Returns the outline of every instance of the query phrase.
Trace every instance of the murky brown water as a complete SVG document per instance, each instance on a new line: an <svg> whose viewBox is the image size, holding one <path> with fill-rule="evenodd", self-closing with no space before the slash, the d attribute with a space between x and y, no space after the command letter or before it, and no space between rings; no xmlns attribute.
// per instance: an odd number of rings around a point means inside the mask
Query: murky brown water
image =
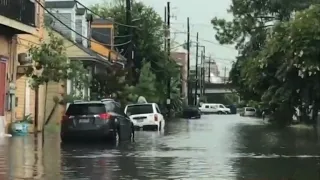
<svg viewBox="0 0 320 180"><path fill-rule="evenodd" d="M200 179L217 180L267 180L287 179L291 177L296 180L318 180L319 176L320 149L316 139L312 132L306 131L297 132L291 129L280 132L262 125L261 120L240 117L236 115L210 115L198 120L179 120L167 123L166 131L162 133L152 132L137 132L136 143L129 143L121 144L117 147L111 145L105 146L92 144L61 147L59 137L55 135L47 135L43 146L39 136L39 141L35 140L33 136L2 139L0 146L0 180L15 179L71 180L75 179L80 180L116 180L125 179L132 180L183 179L196 180Z"/></svg>

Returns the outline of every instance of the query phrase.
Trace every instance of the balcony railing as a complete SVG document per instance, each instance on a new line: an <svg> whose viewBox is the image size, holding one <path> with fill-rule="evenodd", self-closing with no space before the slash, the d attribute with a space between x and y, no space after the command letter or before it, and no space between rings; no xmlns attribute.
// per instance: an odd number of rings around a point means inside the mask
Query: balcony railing
<svg viewBox="0 0 320 180"><path fill-rule="evenodd" d="M35 3L34 3L29 0L0 0L0 15L4 16L11 19L15 20L27 25L31 26L35 26ZM1 21L0 23L1 25Z"/></svg>

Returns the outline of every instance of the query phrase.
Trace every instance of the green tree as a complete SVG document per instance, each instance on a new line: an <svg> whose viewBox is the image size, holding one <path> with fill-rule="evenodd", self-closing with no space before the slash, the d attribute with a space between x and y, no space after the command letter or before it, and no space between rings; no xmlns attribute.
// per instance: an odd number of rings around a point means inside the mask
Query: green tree
<svg viewBox="0 0 320 180"><path fill-rule="evenodd" d="M275 25L284 22L290 21L295 12L308 8L311 4L319 2L319 0L306 0L308 1L297 0L263 1L255 0L251 1L239 0L233 0L228 12L233 14L234 18L232 21L227 21L223 19L215 18L211 21L217 33L215 38L222 44L234 44L239 51L239 56L230 73L230 79L239 93L242 99L248 101L252 100L257 102L264 101L263 105L268 105L272 109L280 111L280 109L284 112L288 112L286 117L290 117L292 111L286 107L292 107L292 101L286 100L290 97L296 95L286 87L278 88L283 81L275 77L276 72L281 64L281 60L271 62L266 66L261 66L261 53L265 48L267 40L271 32L277 31ZM267 97L273 97L271 99Z"/></svg>
<svg viewBox="0 0 320 180"><path fill-rule="evenodd" d="M142 67L142 61L144 58L147 62L151 62L151 66L155 71L153 72L157 75L162 75L166 72L156 70L163 70L159 66L163 64L166 59L165 54L162 49L163 46L164 32L163 30L164 24L160 16L152 7L146 6L143 2L133 1L132 6L133 32L133 36L131 37L134 48L135 55L134 60L134 65L137 69L135 78L138 80L140 70ZM111 17L117 22L122 24L126 24L125 0L115 0L109 3L107 1L97 4L92 7L92 10L98 14L104 17ZM129 33L128 31L128 27L121 25L115 24L115 35L119 37L115 37L115 44L121 44L127 42ZM127 45L116 47L119 49L126 49ZM126 51L123 51L123 55L126 55Z"/></svg>
<svg viewBox="0 0 320 180"><path fill-rule="evenodd" d="M140 75L138 84L135 87L135 93L140 96L144 96L147 100L148 101L153 102L157 102L159 101L157 93L156 84L156 77L152 71L151 70L151 66L150 62L145 62L143 66L142 67Z"/></svg>
<svg viewBox="0 0 320 180"><path fill-rule="evenodd" d="M91 98L93 99L97 99L106 98L110 96L120 101L124 105L130 103L128 102L133 102L137 99L137 95L135 94L134 93L134 87L128 85L128 83L125 78L127 73L127 70L118 68L111 66L113 67L106 68L106 70L96 74L94 74L92 79L91 86L91 91L92 93Z"/></svg>
<svg viewBox="0 0 320 180"><path fill-rule="evenodd" d="M49 35L50 39L48 42L44 41L39 45L34 45L28 50L32 58L32 64L35 66L30 66L27 71L26 75L31 78L31 86L35 91L35 106L37 107L35 111L35 130L38 129L38 117L37 119L38 112L37 112L39 104L39 87L42 85L46 85L46 91L49 81L58 82L64 81L68 79L75 79L75 84L78 90L82 89L88 80L88 73L80 61L70 61L67 57L65 50L63 39L57 37L49 30Z"/></svg>
<svg viewBox="0 0 320 180"><path fill-rule="evenodd" d="M137 85L141 78L142 68L144 64L142 63L143 59L145 62L150 64L150 71L156 76L155 85L157 92L154 97L161 103L164 103L167 98L167 94L166 85L168 80L171 79L171 92L175 92L182 82L174 80L181 74L176 63L171 59L169 59L163 49L164 37L164 23L162 20L160 15L152 8L144 4L143 2L133 1L132 6L132 10L133 28L132 43L133 43L135 55L134 60L134 67L136 68L135 81ZM115 0L111 3L103 2L92 7L93 11L103 17L112 17L117 23L126 24L125 0ZM127 42L129 33L128 31L128 27L115 23L115 35L119 37L115 37L115 43L119 44ZM171 97L176 99L177 95L171 93ZM126 44L122 47L118 47L118 49L126 49ZM125 55L126 51L122 54ZM180 96L179 92L178 96Z"/></svg>
<svg viewBox="0 0 320 180"><path fill-rule="evenodd" d="M100 71L102 72L93 75L93 79L91 83L91 88L93 95L92 99L97 99L106 98L110 96L116 97L120 97L121 94L125 87L127 83L125 79L125 77L127 73L127 71L123 69L113 67L109 67L104 71Z"/></svg>
<svg viewBox="0 0 320 180"><path fill-rule="evenodd" d="M319 51L318 49L320 45L320 19L320 5L315 5L303 11L299 12L298 11L292 20L278 24L270 34L270 36L266 42L264 50L260 52L259 57L260 61L256 68L258 70L262 70L273 75L275 80L267 91L263 95L263 100L266 102L274 102L281 107L289 104L291 109L287 109L293 114L293 107L301 107L305 116L309 110L310 105L314 111L311 123L315 123L318 111L320 107L320 83L320 78L319 74L320 70ZM271 67L278 67L275 69L270 71ZM251 71L247 75L253 75Z"/></svg>

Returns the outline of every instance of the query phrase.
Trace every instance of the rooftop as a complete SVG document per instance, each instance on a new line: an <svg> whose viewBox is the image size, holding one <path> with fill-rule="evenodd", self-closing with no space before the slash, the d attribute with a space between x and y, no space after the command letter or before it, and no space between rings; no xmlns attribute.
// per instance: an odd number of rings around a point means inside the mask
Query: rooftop
<svg viewBox="0 0 320 180"><path fill-rule="evenodd" d="M48 8L71 8L75 7L77 3L74 1L69 1L65 0L67 1L46 1L45 3L45 7Z"/></svg>

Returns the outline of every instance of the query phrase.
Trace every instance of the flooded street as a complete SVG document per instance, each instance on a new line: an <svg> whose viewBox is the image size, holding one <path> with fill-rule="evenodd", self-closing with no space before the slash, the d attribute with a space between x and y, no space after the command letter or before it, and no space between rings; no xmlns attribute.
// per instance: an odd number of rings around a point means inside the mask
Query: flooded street
<svg viewBox="0 0 320 180"><path fill-rule="evenodd" d="M291 129L280 131L264 126L261 120L240 117L236 115L207 115L198 120L179 120L168 122L164 132L136 132L136 143L124 143L117 146L83 145L60 147L59 135L46 135L43 147L40 136L38 141L32 137L16 137L1 140L0 161L0 179L32 179L55 180L63 179L70 180L76 179L81 180L89 179L98 180L115 180L126 179L131 180L176 179L187 179L194 180L198 179L219 180L272 180L292 178L296 180L319 180L320 149L315 135L309 131L299 131Z"/></svg>

